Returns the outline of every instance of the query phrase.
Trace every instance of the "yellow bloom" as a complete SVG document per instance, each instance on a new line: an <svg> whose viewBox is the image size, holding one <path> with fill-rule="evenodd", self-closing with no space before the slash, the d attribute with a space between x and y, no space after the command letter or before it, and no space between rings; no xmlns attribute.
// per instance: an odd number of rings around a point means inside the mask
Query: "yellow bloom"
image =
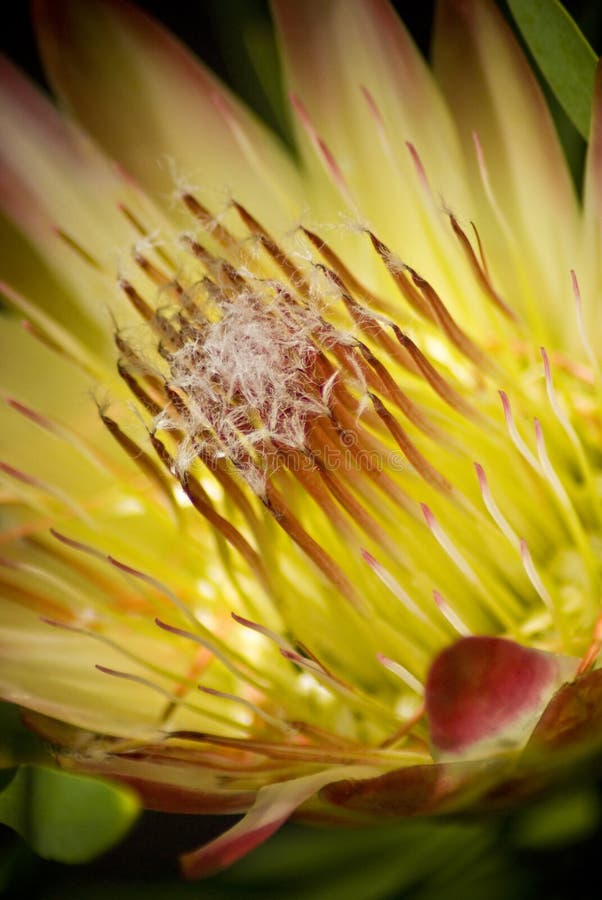
<svg viewBox="0 0 602 900"><path fill-rule="evenodd" d="M45 66L72 119L56 111L8 62L1 62L0 113L4 130L0 152L4 297L27 322L8 315L1 320L2 568L0 695L25 709L26 722L56 745L59 764L124 780L136 788L149 808L249 814L225 836L183 859L190 877L229 863L264 839L297 810L307 821L362 823L407 815L494 807L540 787L571 759L601 742L600 591L601 566L600 240L602 133L596 108L581 210L537 83L494 5L480 0L440 0L433 77L385 0L274 1L298 139L299 163L183 48L138 10L119 0L36 0L35 13Z"/></svg>

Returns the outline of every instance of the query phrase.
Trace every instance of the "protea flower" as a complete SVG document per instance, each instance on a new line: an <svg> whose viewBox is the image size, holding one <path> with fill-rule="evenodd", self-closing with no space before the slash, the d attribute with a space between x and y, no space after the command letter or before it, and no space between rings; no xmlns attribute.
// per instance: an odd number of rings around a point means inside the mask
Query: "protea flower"
<svg viewBox="0 0 602 900"><path fill-rule="evenodd" d="M495 6L482 0L441 0L437 15L433 77L385 0L273 3L300 149L296 160L188 52L137 9L119 0L37 0L35 14L46 71L69 112L62 115L6 62L2 62L2 187L5 299L27 321L6 314L2 326L3 568L1 695L23 708L27 724L53 743L59 765L127 782L156 810L247 813L228 833L182 860L189 877L226 865L265 839L294 813L307 821L348 824L494 808L533 793L601 744L601 560L600 229L602 134L596 106L581 209L536 80Z"/></svg>

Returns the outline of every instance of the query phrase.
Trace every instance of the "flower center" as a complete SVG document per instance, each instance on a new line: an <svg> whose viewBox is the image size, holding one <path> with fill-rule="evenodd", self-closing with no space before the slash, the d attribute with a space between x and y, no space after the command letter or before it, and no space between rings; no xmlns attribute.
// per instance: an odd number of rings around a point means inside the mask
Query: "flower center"
<svg viewBox="0 0 602 900"><path fill-rule="evenodd" d="M152 335L152 350L137 351L122 329L116 335L119 373L148 414L149 439L160 464L180 482L181 497L209 522L225 565L220 592L221 609L234 610L238 626L273 648L261 657L276 682L295 682L281 709L269 690L258 706L266 716L302 717L336 732L388 743L406 717L416 716L431 659L459 635L494 634L576 656L586 653L599 612L602 523L599 444L602 431L598 360L585 340L576 276L573 285L585 362L530 343L524 323L495 285L478 234L472 239L454 216L447 213L447 241L456 255L458 272L480 295L487 324L476 334L457 296L449 299L366 228L357 236L371 252L371 286L360 280L335 248L304 227L278 242L239 204L233 203L226 217L216 221L191 193L181 199L198 230L181 236L177 244L135 250L136 270L119 284ZM125 447L128 442L119 426L103 413L104 422ZM251 703L244 680L233 691ZM143 227L125 210L145 241Z"/></svg>
<svg viewBox="0 0 602 900"><path fill-rule="evenodd" d="M172 403L156 421L156 429L183 430L185 436L180 445L177 464L185 472L198 454L211 459L227 458L259 493L270 466L276 464L277 450L303 451L309 419L328 414L316 365L321 327L318 315L284 295L278 285L257 284L232 296L223 285L210 282L201 296L185 311L180 307L174 315L169 341L164 341L163 352L170 374L168 385L182 400L177 407Z"/></svg>

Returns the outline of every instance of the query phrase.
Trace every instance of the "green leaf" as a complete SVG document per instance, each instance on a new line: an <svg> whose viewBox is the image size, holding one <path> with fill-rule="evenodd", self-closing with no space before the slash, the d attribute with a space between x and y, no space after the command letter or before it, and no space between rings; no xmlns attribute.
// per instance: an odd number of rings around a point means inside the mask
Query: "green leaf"
<svg viewBox="0 0 602 900"><path fill-rule="evenodd" d="M508 5L525 42L558 101L581 135L588 140L595 71L597 62L596 54L574 21L559 0L508 0Z"/></svg>
<svg viewBox="0 0 602 900"><path fill-rule="evenodd" d="M34 766L22 766L10 783L0 795L0 821L20 834L41 857L67 863L81 863L89 861L123 838L138 814L139 804L134 794L127 789L102 780L49 768Z"/></svg>

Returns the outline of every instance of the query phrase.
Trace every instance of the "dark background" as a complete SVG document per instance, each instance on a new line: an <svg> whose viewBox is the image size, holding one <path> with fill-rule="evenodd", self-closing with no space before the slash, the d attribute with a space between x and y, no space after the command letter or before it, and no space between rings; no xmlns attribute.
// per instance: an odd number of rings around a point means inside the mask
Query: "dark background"
<svg viewBox="0 0 602 900"><path fill-rule="evenodd" d="M251 56L240 34L251 28L264 54L269 54L274 73L278 71L278 59L271 26L268 0L148 0L139 0L138 5L157 18L186 43L244 99L286 140L290 138L285 96L275 77L269 97L256 74ZM1 8L0 35L0 49L18 63L41 85L47 87L30 24L28 0L6 0ZM392 0L394 5L424 54L428 57L435 0ZM581 186L585 144L543 83L578 192ZM565 0L564 5L574 17L596 51L602 53L602 0ZM511 22L505 0L496 1ZM322 0L299 0L299 2L312 3L319 9ZM555 0L539 0L544 4Z"/></svg>
<svg viewBox="0 0 602 900"><path fill-rule="evenodd" d="M266 118L277 127L273 114L253 73L249 59L235 35L249 20L269 30L269 0L156 0L139 0L138 5L156 17L193 49L206 63L226 80ZM27 0L14 0L3 4L0 31L0 49L21 65L41 84L45 84L43 71L40 65L29 20L29 5ZM423 52L428 55L435 0L398 0L393 3ZM602 3L598 0L565 0L565 6L575 18L598 53L602 48ZM313 3L319 9L321 0L298 0ZM502 1L498 4L504 9L506 4Z"/></svg>

